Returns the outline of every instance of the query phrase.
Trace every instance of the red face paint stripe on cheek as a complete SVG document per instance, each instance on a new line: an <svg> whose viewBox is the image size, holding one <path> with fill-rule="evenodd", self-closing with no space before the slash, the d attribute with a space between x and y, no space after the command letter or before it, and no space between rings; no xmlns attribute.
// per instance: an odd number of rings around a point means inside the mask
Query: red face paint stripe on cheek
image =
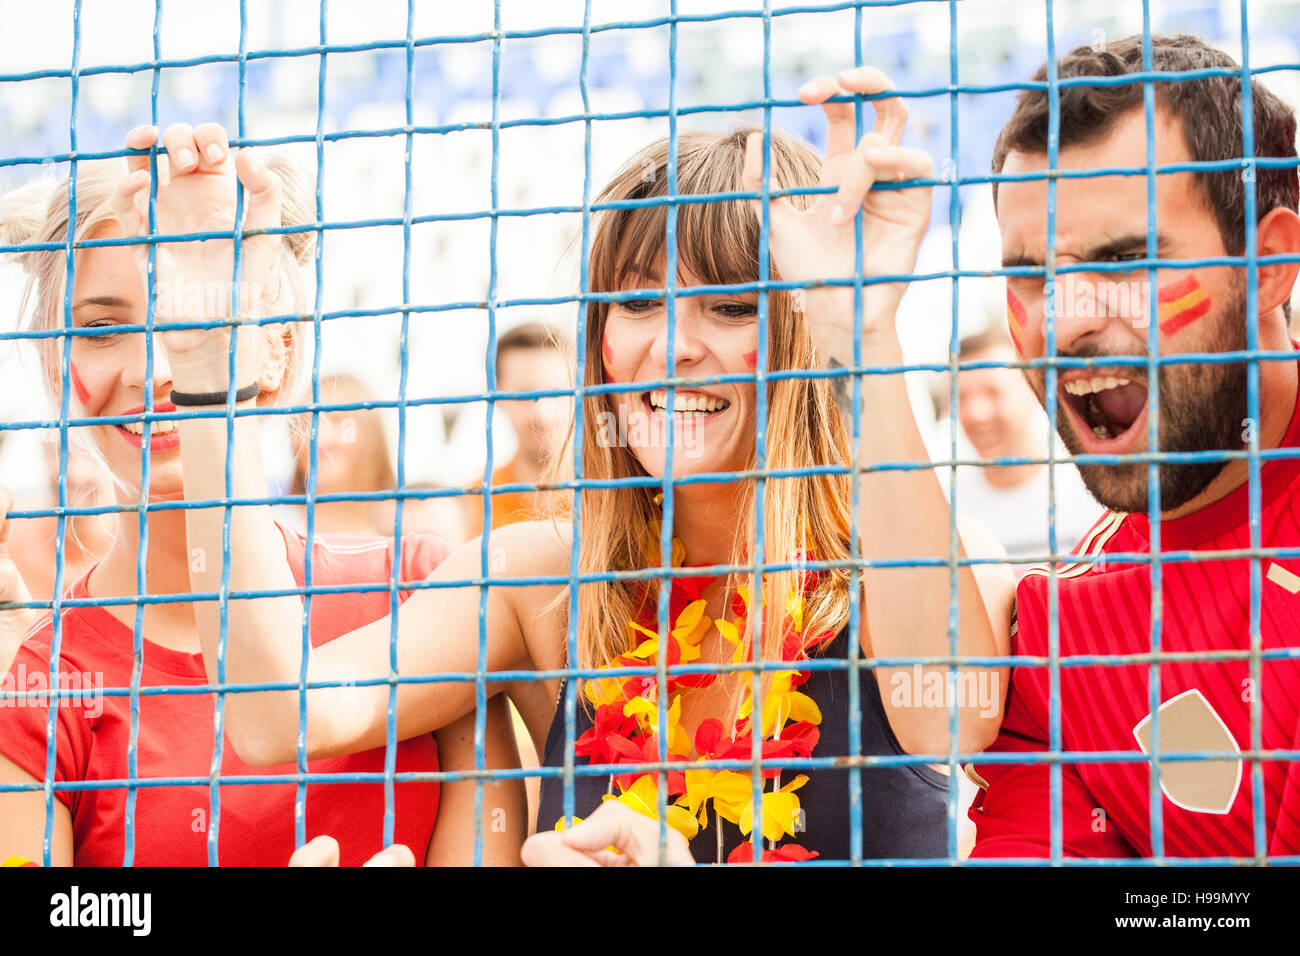
<svg viewBox="0 0 1300 956"><path fill-rule="evenodd" d="M747 367L752 369L756 368L757 358L757 349L746 353L741 356Z"/></svg>
<svg viewBox="0 0 1300 956"><path fill-rule="evenodd" d="M1027 322L1027 315L1022 303L1017 298L1012 291L1007 289L1007 318L1008 326L1016 351L1022 358L1025 354L1023 345L1024 333L1024 327Z"/></svg>
<svg viewBox="0 0 1300 956"><path fill-rule="evenodd" d="M1184 278L1160 289L1157 296L1158 304L1158 321L1160 330L1163 334L1171 335L1181 330L1207 314L1211 307L1211 300L1194 275L1189 275Z"/></svg>
<svg viewBox="0 0 1300 956"><path fill-rule="evenodd" d="M81 380L75 364L69 363L70 379L77 397L84 407L87 402L90 395Z"/></svg>
<svg viewBox="0 0 1300 956"><path fill-rule="evenodd" d="M605 374L607 380L612 383L614 380L611 373L611 368L613 360L613 352L608 339L607 332L602 337L602 356Z"/></svg>

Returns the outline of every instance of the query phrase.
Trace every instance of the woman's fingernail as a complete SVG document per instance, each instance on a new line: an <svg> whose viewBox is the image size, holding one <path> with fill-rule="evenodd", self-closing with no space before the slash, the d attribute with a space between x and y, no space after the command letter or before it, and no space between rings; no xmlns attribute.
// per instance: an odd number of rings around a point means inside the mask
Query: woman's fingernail
<svg viewBox="0 0 1300 956"><path fill-rule="evenodd" d="M195 160L195 155L190 149L180 149L176 155L176 162L179 167L187 167L193 164Z"/></svg>
<svg viewBox="0 0 1300 956"><path fill-rule="evenodd" d="M830 215L830 220L833 225L840 225L844 223L845 219L845 215L843 207L837 204L832 209Z"/></svg>
<svg viewBox="0 0 1300 956"><path fill-rule="evenodd" d="M798 91L798 95L805 98L813 96L818 90L818 84L814 81L809 81L802 86Z"/></svg>
<svg viewBox="0 0 1300 956"><path fill-rule="evenodd" d="M219 144L213 143L208 145L205 151L205 155L210 162L216 162L220 161L223 155L223 151Z"/></svg>

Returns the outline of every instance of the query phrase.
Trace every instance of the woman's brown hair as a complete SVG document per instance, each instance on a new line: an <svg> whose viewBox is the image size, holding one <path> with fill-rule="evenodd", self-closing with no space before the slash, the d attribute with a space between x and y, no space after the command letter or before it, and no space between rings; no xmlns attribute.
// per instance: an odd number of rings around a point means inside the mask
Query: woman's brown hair
<svg viewBox="0 0 1300 956"><path fill-rule="evenodd" d="M765 564L797 564L805 554L818 561L848 559L851 489L847 473L768 479L763 499ZM777 470L829 465L846 467L850 461L849 440L826 378L797 378L767 381L767 469ZM661 512L654 487L583 487L580 566L581 574L661 567L657 533ZM759 220L746 200L724 200L677 205L677 262L707 284L754 283L758 278ZM660 204L602 211L596 221L589 262L591 292L616 292L647 273L665 252L666 205ZM627 650L630 639L626 623L658 599L656 582L599 581L580 585L577 630L579 667L601 666ZM685 132L678 134L677 191L680 196L740 191L748 128L727 133ZM803 313L795 310L791 292L768 292L767 349L770 371L820 367ZM619 443L600 440L601 413L614 413L614 395L603 393L584 397L583 476L595 482L648 475L633 453ZM596 199L599 204L667 196L668 141L655 141L630 159ZM803 616L804 634L834 635L848 616L848 573L837 570L819 575L807 595ZM811 147L775 130L770 138L773 189L817 185L821 162ZM778 660L788 595L799 590L804 573L797 569L767 573L769 595L763 627L762 658ZM591 300L586 310L585 385L606 385L600 347L610 303ZM742 482L740 518L732 550L732 564L749 564L754 533L754 480ZM813 197L792 195L790 202L805 208ZM752 635L748 622L744 634L747 645ZM772 264L770 278L781 278Z"/></svg>

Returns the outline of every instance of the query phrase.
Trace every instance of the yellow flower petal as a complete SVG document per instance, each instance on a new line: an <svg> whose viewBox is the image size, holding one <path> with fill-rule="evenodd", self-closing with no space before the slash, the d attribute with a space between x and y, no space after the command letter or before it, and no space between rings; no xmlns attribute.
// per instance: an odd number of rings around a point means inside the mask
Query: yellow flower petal
<svg viewBox="0 0 1300 956"><path fill-rule="evenodd" d="M615 799L648 817L657 820L658 791L653 777L647 775L638 779L631 788L619 796L606 795L605 799ZM669 804L666 823L689 840L698 833L699 825L693 813L687 809Z"/></svg>
<svg viewBox="0 0 1300 956"><path fill-rule="evenodd" d="M681 638L694 632L703 617L708 603L702 599L688 604L678 616L676 624L672 630L673 636Z"/></svg>
<svg viewBox="0 0 1300 956"><path fill-rule="evenodd" d="M739 646L740 642L740 632L737 625L724 619L720 618L713 621L723 639L734 646Z"/></svg>
<svg viewBox="0 0 1300 956"><path fill-rule="evenodd" d="M716 772L710 783L710 791L715 809L722 818L738 824L742 811L752 803L752 781L748 774L725 770Z"/></svg>
<svg viewBox="0 0 1300 956"><path fill-rule="evenodd" d="M657 819L657 789L654 778L648 775L643 775L636 780L631 787L615 798L626 805L643 814Z"/></svg>
<svg viewBox="0 0 1300 956"><path fill-rule="evenodd" d="M781 787L778 792L783 793L792 792L799 789L807 783L809 779L808 775L804 774L798 775L788 783Z"/></svg>
<svg viewBox="0 0 1300 956"><path fill-rule="evenodd" d="M753 700L747 689L746 694L738 710L737 717L741 719L748 717L752 713L753 705Z"/></svg>
<svg viewBox="0 0 1300 956"><path fill-rule="evenodd" d="M603 706L622 699L622 682L615 678L595 678L584 681L584 692L588 700L595 706Z"/></svg>
<svg viewBox="0 0 1300 956"><path fill-rule="evenodd" d="M799 804L798 798L791 792L763 793L762 805L763 809L763 835L765 839L776 840L785 835L793 835ZM743 834L748 835L752 829L753 801L746 803L740 815L739 825Z"/></svg>
<svg viewBox="0 0 1300 956"><path fill-rule="evenodd" d="M631 651L626 652L626 656L642 660L649 660L657 655L658 645L658 639L651 639L643 642Z"/></svg>
<svg viewBox="0 0 1300 956"><path fill-rule="evenodd" d="M750 609L750 599L749 584L742 584L737 587L736 593L740 595L746 610L747 615Z"/></svg>
<svg viewBox="0 0 1300 956"><path fill-rule="evenodd" d="M683 798L690 809L702 808L710 796L712 780L715 775L715 771L703 769L689 769L684 772L686 788L686 792Z"/></svg>
<svg viewBox="0 0 1300 956"><path fill-rule="evenodd" d="M807 721L815 725L820 724L822 719L822 715L815 701L810 697L798 691L793 691L788 696L790 707L787 719L793 722Z"/></svg>
<svg viewBox="0 0 1300 956"><path fill-rule="evenodd" d="M701 656L701 651L698 643L690 643L674 638L677 642L679 650L679 663L690 663L699 660Z"/></svg>
<svg viewBox="0 0 1300 956"><path fill-rule="evenodd" d="M639 634L644 637L654 639L658 638L657 632L646 628L634 622L630 621L628 623L629 630L635 640L635 634Z"/></svg>
<svg viewBox="0 0 1300 956"><path fill-rule="evenodd" d="M653 727L657 722L658 707L656 702L645 697L638 696L627 701L624 706L623 711L624 716L634 716L644 718L650 721Z"/></svg>
<svg viewBox="0 0 1300 956"><path fill-rule="evenodd" d="M667 824L683 835L688 841L694 838L699 831L700 826L694 814L688 810L671 804L667 809Z"/></svg>

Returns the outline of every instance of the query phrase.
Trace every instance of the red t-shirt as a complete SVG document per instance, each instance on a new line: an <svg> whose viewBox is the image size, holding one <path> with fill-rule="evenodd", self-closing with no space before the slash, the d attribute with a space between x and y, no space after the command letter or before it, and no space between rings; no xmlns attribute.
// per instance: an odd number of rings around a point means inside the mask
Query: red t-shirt
<svg viewBox="0 0 1300 956"><path fill-rule="evenodd" d="M1161 753L1198 751L1228 754L1218 761L1163 761L1160 781L1165 856L1251 856L1254 852L1252 763L1230 755L1251 749L1251 699L1260 698L1263 749L1296 748L1300 661L1264 658L1259 687L1253 683L1248 659L1162 661L1159 687ZM1106 514L1074 551L1081 559L1057 570L1060 656L1149 654L1152 588L1150 565L1106 560L1106 554L1150 554L1150 524L1146 514ZM1149 762L1062 762L1062 850L1067 857L1152 857ZM1250 561L1246 557L1162 563L1162 653L1250 650ZM1062 750L1151 752L1149 663L1060 667L1060 725ZM971 772L984 786L969 812L978 829L975 857L1038 857L1050 854L1049 766L1000 764L976 761ZM1249 549L1248 486L1243 487L1187 517L1161 522L1161 553ZM1046 665L1014 668L1004 722L992 751L1036 753L1049 749L1049 673ZM1264 650L1300 646L1300 559L1266 557L1261 559L1260 631ZM1300 546L1300 458L1261 462L1261 546L1267 549ZM1265 850L1270 856L1300 853L1300 763L1267 760L1262 765ZM1015 654L1048 656L1048 578L1044 571L1030 572L1018 583ZM1294 413L1282 447L1300 447L1300 415Z"/></svg>
<svg viewBox="0 0 1300 956"><path fill-rule="evenodd" d="M136 778L199 777L195 784L138 787L134 815L135 865L206 866L208 831L216 814L207 782L213 755L215 696L209 693L140 695ZM295 783L220 785L218 859L221 865L285 865L294 849ZM104 694L85 702L65 699L58 704L55 781L127 780L130 697ZM102 608L88 606L64 609L59 669L68 687L130 688L133 631ZM312 783L306 787L305 818L307 839L326 833L338 839L341 865L359 865L383 847L384 784L380 783ZM55 790L54 795L71 811L76 865L121 866L124 860L127 789L124 785L105 789ZM315 586L389 582L394 540L356 536L316 536L311 572ZM0 708L0 752L39 780L46 776L48 710L43 701L28 700ZM388 590L312 595L310 634L315 647L389 613ZM395 840L411 847L421 864L433 830L439 800L436 782L399 782L394 785ZM141 687L208 684L201 655L184 653L155 644L144 638ZM47 688L53 623L48 614L23 644L11 668L7 690ZM411 535L403 538L401 581L426 578L447 554L447 545L435 536ZM438 771L437 746L429 734L396 744L396 772ZM384 772L385 749L309 762L311 773ZM228 738L223 741L222 776L295 773L293 764L257 769L239 760ZM299 587L304 580L305 537L283 527L288 559ZM87 597L84 577L71 588L73 597Z"/></svg>

